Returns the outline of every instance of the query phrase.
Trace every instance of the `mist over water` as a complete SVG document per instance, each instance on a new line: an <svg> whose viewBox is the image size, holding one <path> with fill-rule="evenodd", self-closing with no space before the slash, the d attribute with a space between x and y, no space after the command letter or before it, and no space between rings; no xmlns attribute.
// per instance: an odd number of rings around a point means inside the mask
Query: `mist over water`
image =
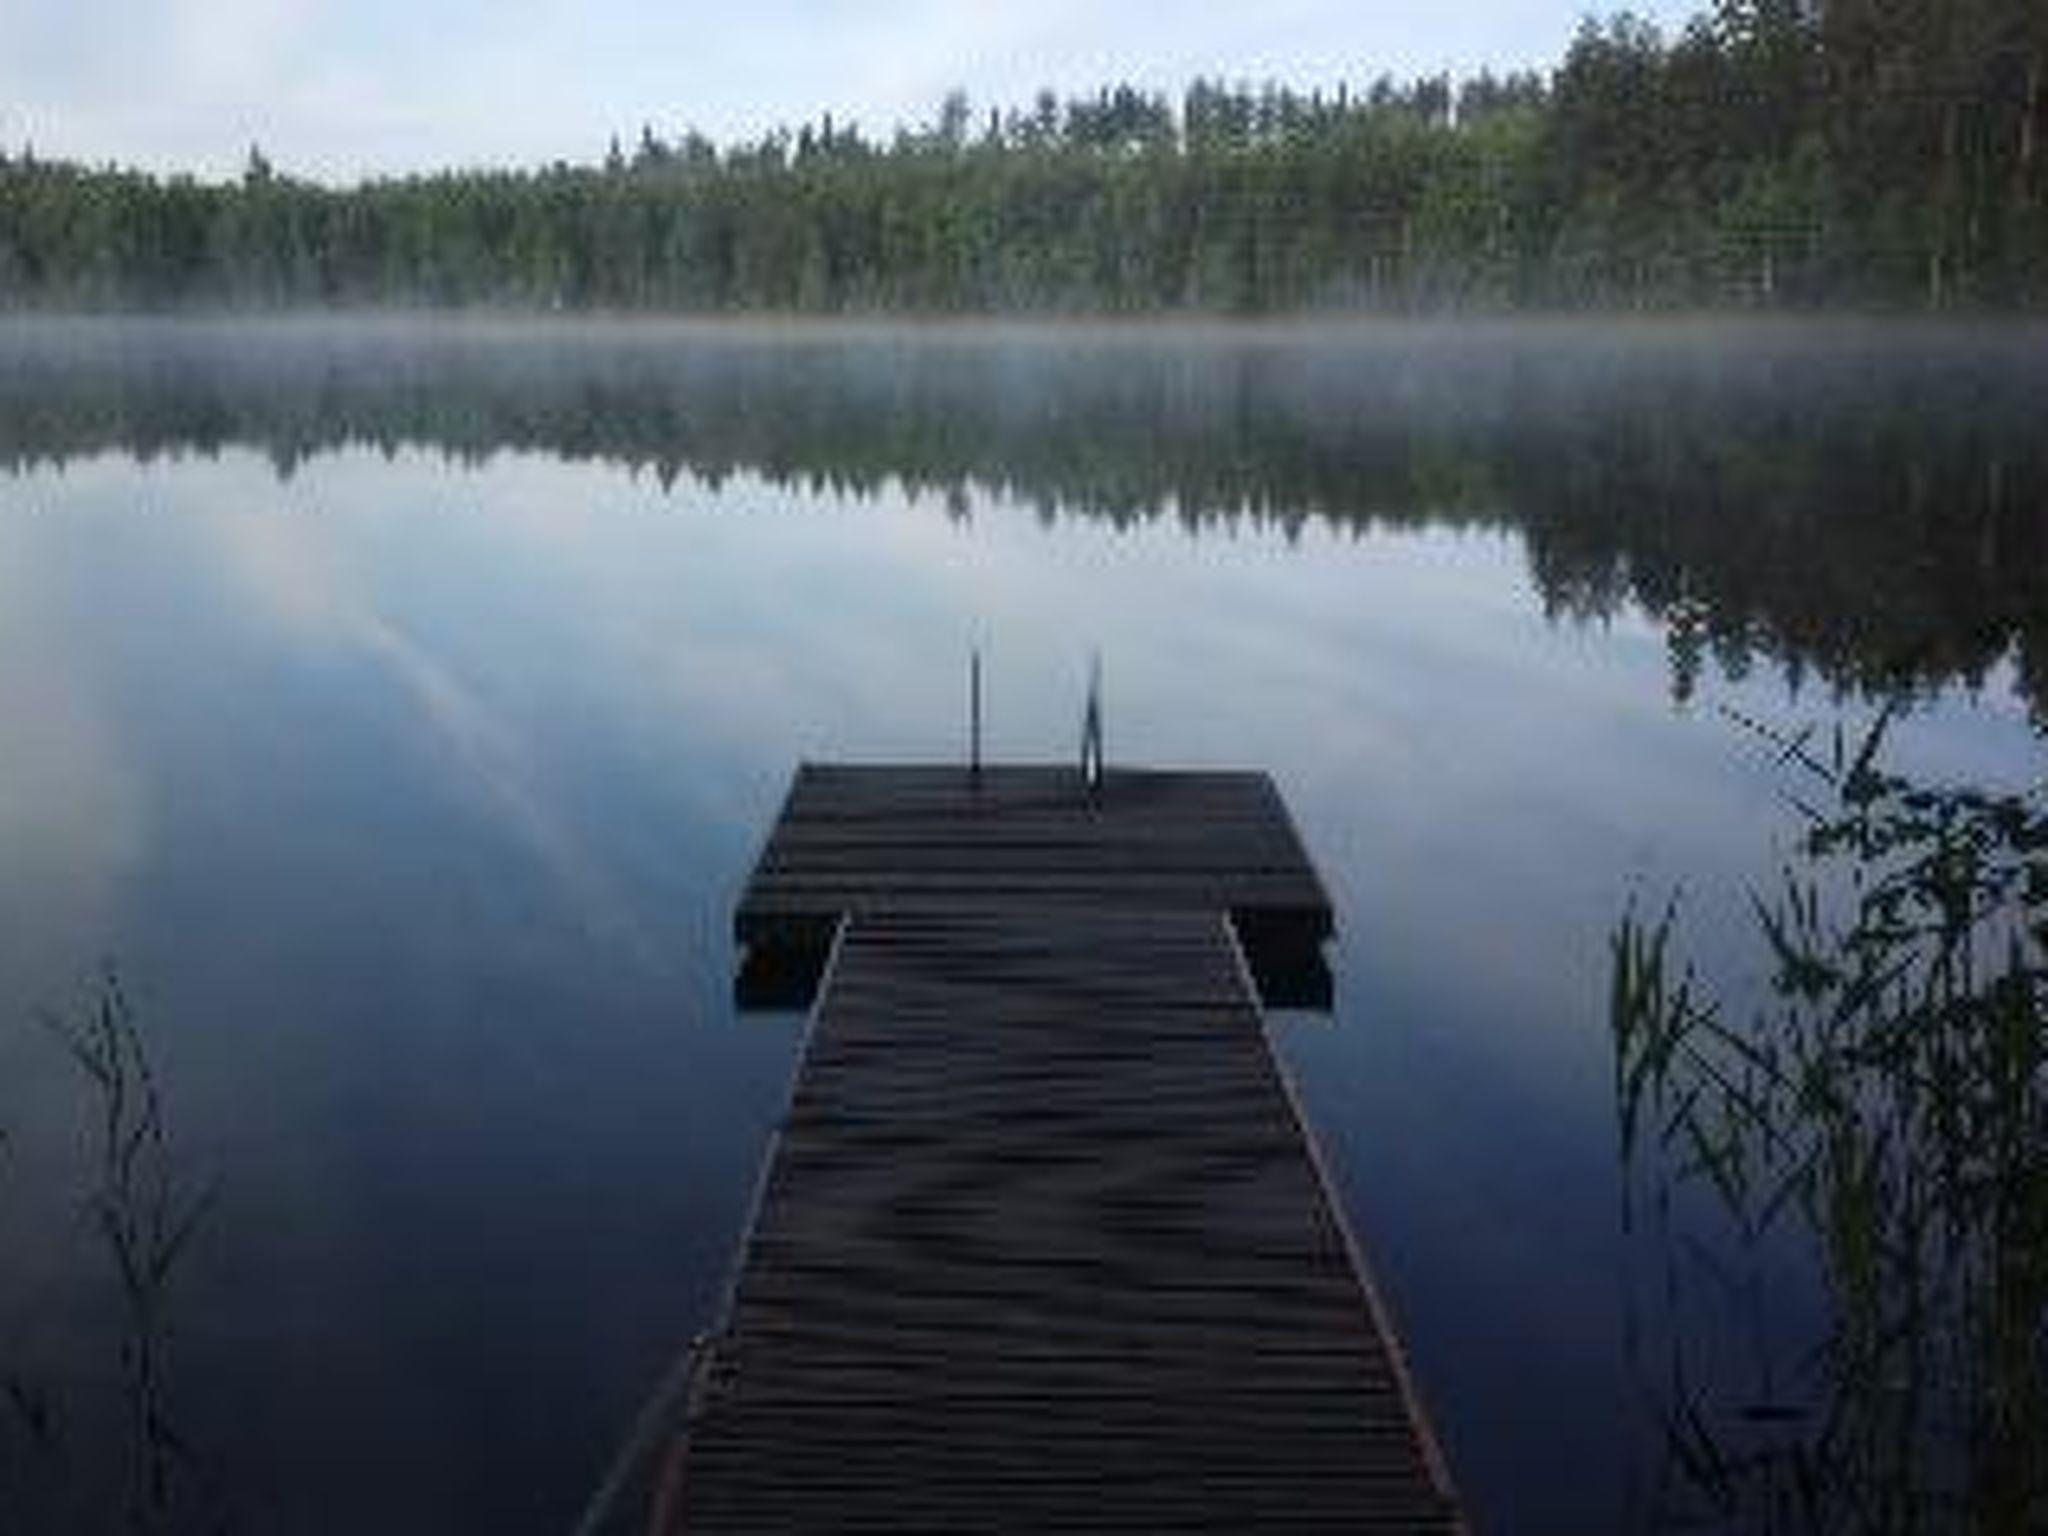
<svg viewBox="0 0 2048 1536"><path fill-rule="evenodd" d="M381 321L17 321L0 338L0 460L21 468L117 449L143 458L253 448L288 476L311 456L345 446L422 447L467 464L513 449L712 483L749 470L785 487L865 496L890 486L965 507L976 493L1028 503L1043 513L1217 525L1491 528L1519 533L1547 610L1599 619L1631 603L1670 625L1678 688L1707 649L1858 685L1978 678L2013 645L2030 680L2039 669L2044 461L2034 406L2048 376L2048 333L2036 325L1555 321L1161 326L757 324L392 319Z"/></svg>
<svg viewBox="0 0 2048 1536"><path fill-rule="evenodd" d="M79 1500L117 1412L122 1308L84 1208L89 1097L31 1020L115 959L147 1036L180 1177L218 1185L172 1289L169 1404L204 1473L204 1503L241 1529L563 1529L673 1352L711 1320L794 1053L794 1023L732 1014L729 909L798 760L962 757L969 650L986 657L991 757L1070 758L1090 653L1102 653L1111 761L1271 769L1336 900L1335 1013L1276 1024L1479 1529L1649 1528L1670 1472L1640 1366L1670 1344L1636 1305L1644 1253L1621 1227L1606 970L1616 917L1681 891L1698 961L1735 1006L1764 987L1748 900L1789 846L1788 779L1744 720L1856 732L1893 701L1892 762L1929 779L2016 790L2039 782L2048 645L2048 350L2038 329L1852 325L768 326L397 320L15 322L0 335L0 1219L0 1364L68 1405L68 1461L21 1460L31 1497ZM1715 1379L1737 1355L1803 1349L1825 1308L1790 1242L1765 1250L1773 1303L1687 1321Z"/></svg>

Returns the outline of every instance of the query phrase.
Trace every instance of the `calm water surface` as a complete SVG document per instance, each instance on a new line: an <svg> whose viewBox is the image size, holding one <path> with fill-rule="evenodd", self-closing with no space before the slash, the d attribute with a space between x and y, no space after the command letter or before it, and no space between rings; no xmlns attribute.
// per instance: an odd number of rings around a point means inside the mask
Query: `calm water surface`
<svg viewBox="0 0 2048 1536"><path fill-rule="evenodd" d="M111 1527L149 1501L153 1442L134 1419L135 1305L108 1250L99 1096L37 1014L77 1019L115 967L161 1090L168 1208L208 1195L159 1295L154 1406L175 1438L166 1528L565 1531L653 1382L715 1308L797 1046L797 1020L734 1013L729 910L798 760L959 757L969 651L985 654L991 756L1069 758L1091 653L1103 657L1109 755L1126 763L1259 766L1275 774L1336 902L1335 1010L1274 1023L1481 1530L1651 1529L1689 1508L1669 1427L1674 1361L1740 1408L1755 1372L1796 1381L1828 1316L1796 1232L1706 1253L1728 1304L1674 1307L1671 1251L1625 1214L1608 1001L1610 939L1623 912L1682 898L1689 955L1736 1000L1766 980L1748 893L1771 882L1794 829L1789 771L1742 721L1860 731L1888 699L1903 708L1887 758L1930 780L2019 789L2040 779L2048 662L2048 467L2040 335L1771 328L742 332L653 326L105 323L0 329L0 1189L0 1489L0 1526Z"/></svg>

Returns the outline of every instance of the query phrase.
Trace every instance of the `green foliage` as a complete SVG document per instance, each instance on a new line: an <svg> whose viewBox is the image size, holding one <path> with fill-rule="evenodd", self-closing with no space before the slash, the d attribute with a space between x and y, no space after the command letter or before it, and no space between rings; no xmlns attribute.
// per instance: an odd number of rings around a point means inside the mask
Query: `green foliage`
<svg viewBox="0 0 2048 1536"><path fill-rule="evenodd" d="M598 165L408 177L337 189L287 177L253 146L240 179L221 185L0 155L0 308L349 305L843 312L1286 310L1342 304L1394 309L1527 305L2038 304L2048 298L2047 23L2038 0L1722 0L1673 42L1633 16L1586 24L1554 75L1389 81L1333 96L1195 82L1178 105L1125 86L982 119L954 92L931 123L878 143L830 119L719 149L693 133L671 142L644 127L630 156L616 137Z"/></svg>
<svg viewBox="0 0 2048 1536"><path fill-rule="evenodd" d="M1667 1215L1686 1186L1709 1188L1753 1245L1797 1225L1830 1302L1827 1332L1810 1356L1776 1359L1756 1386L1710 1389L1702 1362L1676 1366L1662 1410L1667 1455L1679 1472L1669 1514L1746 1529L2032 1531L2048 1514L2048 815L2037 797L1923 786L1879 766L1889 712L1859 741L1817 750L1809 734L1769 737L1801 778L1802 836L1777 894L1754 901L1771 999L1746 1019L1727 1014L1671 955L1676 910L1649 924L1628 915L1614 934L1610 1006L1623 1160Z"/></svg>

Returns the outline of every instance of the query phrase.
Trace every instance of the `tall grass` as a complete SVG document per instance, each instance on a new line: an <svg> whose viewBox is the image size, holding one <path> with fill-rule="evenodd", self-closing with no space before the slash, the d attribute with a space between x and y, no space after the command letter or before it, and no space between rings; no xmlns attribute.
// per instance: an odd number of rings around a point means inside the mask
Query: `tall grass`
<svg viewBox="0 0 2048 1536"><path fill-rule="evenodd" d="M1792 779L1800 832L1773 888L1752 896L1757 945L1769 976L1765 1000L1742 1014L1725 1009L1681 955L1678 904L1649 920L1629 910L1611 935L1610 1001L1618 1123L1629 1210L1656 1210L1665 1239L1686 1248L1669 1213L1705 1190L1739 1249L1800 1248L1825 1293L1827 1323L1807 1352L1772 1351L1741 1386L1675 1341L1672 1367L1656 1395L1665 1457L1656 1514L1675 1523L1753 1530L2022 1532L2048 1529L2048 818L2039 797L1919 784L1881 767L1890 711L1858 739L1764 732ZM1728 1255L1693 1247L1670 1256L1673 1269L1729 1271Z"/></svg>
<svg viewBox="0 0 2048 1536"><path fill-rule="evenodd" d="M0 1361L0 1530L62 1522L61 1529L162 1533L220 1529L225 1524L208 1478L176 1425L171 1390L174 1284L213 1201L213 1185L190 1189L180 1176L161 1089L135 1009L117 973L108 969L73 1008L40 1014L41 1027L77 1069L84 1088L85 1216L112 1271L117 1299L118 1410L109 1417L76 1382L38 1381Z"/></svg>

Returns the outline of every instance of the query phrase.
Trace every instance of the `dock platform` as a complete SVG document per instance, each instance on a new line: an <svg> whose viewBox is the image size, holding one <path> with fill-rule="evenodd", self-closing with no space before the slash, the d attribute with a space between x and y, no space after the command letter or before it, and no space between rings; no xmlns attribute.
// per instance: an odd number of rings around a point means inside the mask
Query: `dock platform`
<svg viewBox="0 0 2048 1536"><path fill-rule="evenodd" d="M775 1140L722 1327L705 1343L652 1505L650 1528L667 1532L938 1531L1436 1531L1460 1529L1458 1510L1390 1328L1269 1043L1244 933L1282 952L1317 948L1330 929L1329 903L1272 784L1264 775L1114 772L1092 793L1071 769L802 768L735 916L749 947L823 946L810 1025L786 1121Z"/></svg>

